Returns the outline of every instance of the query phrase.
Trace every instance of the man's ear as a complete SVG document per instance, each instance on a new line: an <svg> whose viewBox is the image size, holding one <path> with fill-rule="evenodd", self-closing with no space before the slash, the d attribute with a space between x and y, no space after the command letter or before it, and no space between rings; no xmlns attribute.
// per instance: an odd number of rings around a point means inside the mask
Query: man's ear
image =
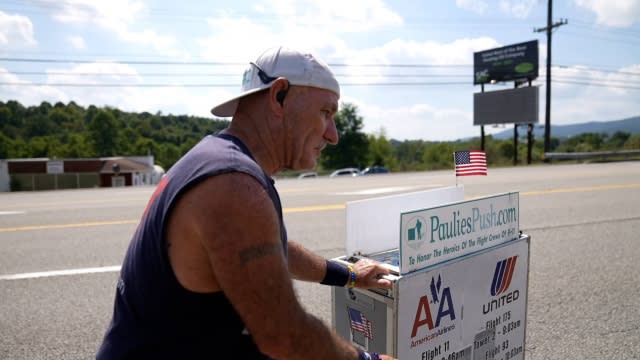
<svg viewBox="0 0 640 360"><path fill-rule="evenodd" d="M276 103L278 103L280 108L283 108L285 98L290 88L289 81L284 78L278 78L271 87L270 91L270 95L272 102L274 99Z"/></svg>

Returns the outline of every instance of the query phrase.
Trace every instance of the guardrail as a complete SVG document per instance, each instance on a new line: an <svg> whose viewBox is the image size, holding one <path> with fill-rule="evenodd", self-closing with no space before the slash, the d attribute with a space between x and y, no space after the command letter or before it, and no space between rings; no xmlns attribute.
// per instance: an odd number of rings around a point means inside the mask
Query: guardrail
<svg viewBox="0 0 640 360"><path fill-rule="evenodd" d="M608 151L586 152L551 152L545 153L545 159L552 160L589 160L593 159L608 160L614 159L621 158L627 159L633 157L640 157L640 150L621 150L617 151Z"/></svg>

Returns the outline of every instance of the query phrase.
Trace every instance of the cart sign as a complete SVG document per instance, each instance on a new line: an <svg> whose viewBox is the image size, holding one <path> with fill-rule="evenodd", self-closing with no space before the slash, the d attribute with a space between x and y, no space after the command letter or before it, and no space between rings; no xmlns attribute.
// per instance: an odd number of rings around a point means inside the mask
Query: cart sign
<svg viewBox="0 0 640 360"><path fill-rule="evenodd" d="M526 42L474 53L474 85L479 84L489 83L493 81L497 82L514 80L519 79L528 79L532 80L538 77L538 41L535 40Z"/></svg>
<svg viewBox="0 0 640 360"><path fill-rule="evenodd" d="M528 279L529 241L517 240L447 264L407 275L399 283L398 293L397 344L397 357L404 360L477 359L493 359L515 360L524 358L524 348Z"/></svg>
<svg viewBox="0 0 640 360"><path fill-rule="evenodd" d="M431 266L519 238L519 193L513 192L464 202L449 204L437 207L403 213L400 217L400 273L404 274Z"/></svg>

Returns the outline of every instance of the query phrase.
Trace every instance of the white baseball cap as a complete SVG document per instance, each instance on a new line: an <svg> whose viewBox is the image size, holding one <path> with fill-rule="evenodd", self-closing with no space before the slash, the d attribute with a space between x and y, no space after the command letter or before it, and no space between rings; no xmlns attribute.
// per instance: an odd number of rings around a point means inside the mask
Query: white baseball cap
<svg viewBox="0 0 640 360"><path fill-rule="evenodd" d="M338 82L327 64L309 54L303 54L297 51L281 47L266 50L255 62L250 63L243 75L241 93L236 96L213 107L211 113L216 116L223 117L230 117L235 114L239 101L243 97L269 88L278 77L285 77L291 85L307 86L330 90L340 96L340 90Z"/></svg>

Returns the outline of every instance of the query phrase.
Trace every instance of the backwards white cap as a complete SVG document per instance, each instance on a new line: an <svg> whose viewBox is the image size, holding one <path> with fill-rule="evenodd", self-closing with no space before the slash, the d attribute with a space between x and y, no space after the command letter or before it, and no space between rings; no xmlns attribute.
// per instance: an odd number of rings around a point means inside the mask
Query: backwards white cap
<svg viewBox="0 0 640 360"><path fill-rule="evenodd" d="M340 96L340 90L339 85L328 65L310 54L305 54L283 47L268 49L253 63L244 71L240 94L212 108L211 113L216 116L223 117L230 117L235 114L239 101L243 97L265 89L269 88L278 77L285 77L291 85L307 86L330 90Z"/></svg>

